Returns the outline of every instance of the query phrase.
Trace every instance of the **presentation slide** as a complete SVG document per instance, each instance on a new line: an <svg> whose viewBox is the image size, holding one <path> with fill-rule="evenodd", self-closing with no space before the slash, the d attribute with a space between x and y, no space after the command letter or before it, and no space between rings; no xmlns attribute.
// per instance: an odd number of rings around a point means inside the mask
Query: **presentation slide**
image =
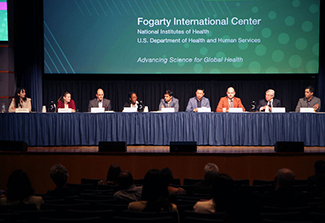
<svg viewBox="0 0 325 223"><path fill-rule="evenodd" d="M7 0L0 0L0 41L8 41L8 22L7 5Z"/></svg>
<svg viewBox="0 0 325 223"><path fill-rule="evenodd" d="M52 74L262 74L317 74L319 66L319 46L320 0L216 0L54 0L44 0L44 63L45 73Z"/></svg>

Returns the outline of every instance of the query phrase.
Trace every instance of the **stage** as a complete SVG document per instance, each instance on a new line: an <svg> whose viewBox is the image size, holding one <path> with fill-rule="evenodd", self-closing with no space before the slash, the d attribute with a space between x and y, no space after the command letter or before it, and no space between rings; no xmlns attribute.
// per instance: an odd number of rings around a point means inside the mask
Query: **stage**
<svg viewBox="0 0 325 223"><path fill-rule="evenodd" d="M141 179L149 169L169 167L172 171L175 178L180 178L181 182L186 178L203 179L204 175L204 167L206 163L211 162L216 163L220 169L220 173L226 173L234 179L249 179L251 185L254 179L267 180L273 180L278 169L283 168L290 168L296 173L296 179L305 179L314 174L314 162L321 159L325 160L325 147L305 147L304 153L295 153L297 152L286 153L274 152L274 147L268 146L198 146L196 153L169 153L169 146L127 146L127 152L98 152L98 146L66 146L64 147L29 147L27 152L0 152L0 189L5 190L8 177L13 170L21 168L28 173L36 193L44 193L49 189L53 189L55 186L51 180L49 174L50 167L56 163L60 163L67 167L69 174L68 183L80 183L82 178L100 179L105 177L109 166L113 163L119 164L122 170L129 170L135 179Z"/></svg>
<svg viewBox="0 0 325 223"><path fill-rule="evenodd" d="M255 153L259 154L272 153L276 153L274 150L274 146L197 146L197 153L203 154L207 153L212 154L237 154L235 153L244 154L248 154ZM41 153L45 152L48 153L98 153L98 146L65 146L63 147L28 147L28 152L32 152ZM170 153L169 146L127 146L127 153ZM303 148L305 153L325 153L325 147L307 147Z"/></svg>

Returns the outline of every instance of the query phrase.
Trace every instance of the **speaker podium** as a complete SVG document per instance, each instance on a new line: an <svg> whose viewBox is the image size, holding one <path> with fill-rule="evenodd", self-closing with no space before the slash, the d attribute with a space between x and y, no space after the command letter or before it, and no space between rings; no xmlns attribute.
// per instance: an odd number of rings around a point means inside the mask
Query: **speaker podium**
<svg viewBox="0 0 325 223"><path fill-rule="evenodd" d="M279 141L275 143L274 147L274 151L277 152L304 152L304 142L300 142L284 141Z"/></svg>
<svg viewBox="0 0 325 223"><path fill-rule="evenodd" d="M100 141L99 144L98 148L98 152L126 152L127 150L127 146L126 142L114 141L116 142Z"/></svg>

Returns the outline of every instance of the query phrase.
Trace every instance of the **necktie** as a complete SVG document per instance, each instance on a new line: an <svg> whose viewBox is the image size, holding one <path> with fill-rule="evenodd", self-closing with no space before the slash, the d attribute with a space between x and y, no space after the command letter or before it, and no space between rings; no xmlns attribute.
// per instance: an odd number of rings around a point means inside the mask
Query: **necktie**
<svg viewBox="0 0 325 223"><path fill-rule="evenodd" d="M232 108L233 108L233 100L230 100L229 107Z"/></svg>

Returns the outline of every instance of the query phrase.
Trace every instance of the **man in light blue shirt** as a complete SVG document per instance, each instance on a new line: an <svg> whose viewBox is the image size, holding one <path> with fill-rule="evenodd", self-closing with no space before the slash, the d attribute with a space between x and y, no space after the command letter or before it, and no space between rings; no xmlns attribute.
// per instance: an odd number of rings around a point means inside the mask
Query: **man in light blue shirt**
<svg viewBox="0 0 325 223"><path fill-rule="evenodd" d="M202 107L211 108L210 105L209 99L205 97L204 96L204 89L197 89L196 93L196 97L194 97L190 98L188 103L187 105L186 112L192 112L190 111L196 112L199 110L197 109Z"/></svg>

